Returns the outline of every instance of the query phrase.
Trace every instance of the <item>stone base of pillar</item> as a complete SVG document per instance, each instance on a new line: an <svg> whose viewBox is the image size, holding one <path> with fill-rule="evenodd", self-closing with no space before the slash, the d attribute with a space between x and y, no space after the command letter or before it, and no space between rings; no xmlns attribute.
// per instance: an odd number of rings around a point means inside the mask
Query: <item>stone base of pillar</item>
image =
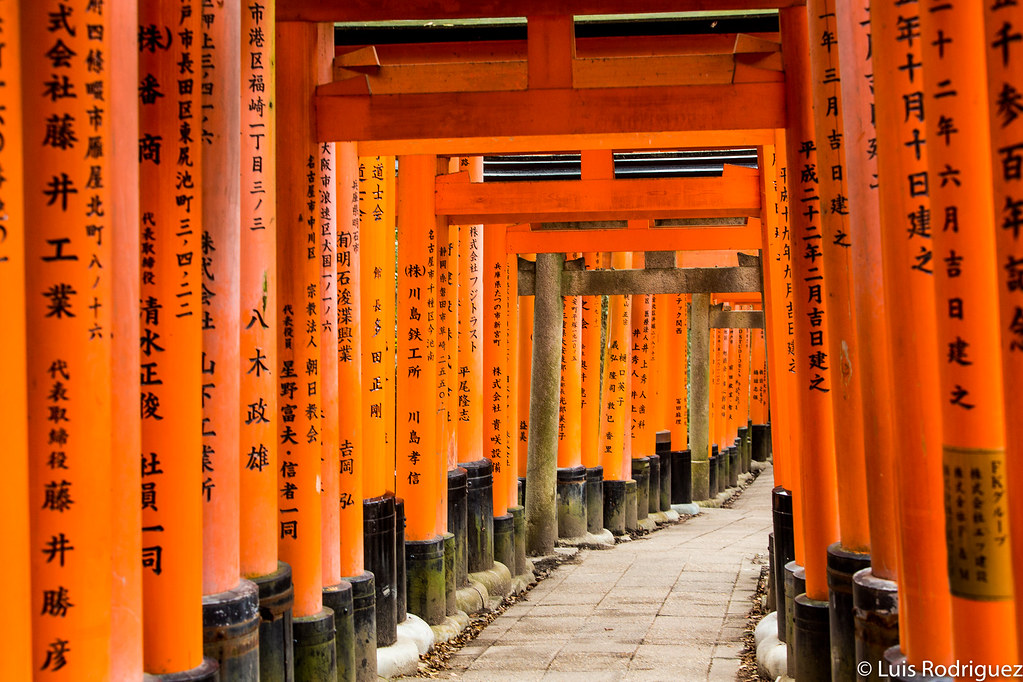
<svg viewBox="0 0 1023 682"><path fill-rule="evenodd" d="M376 602L375 579L372 573L367 571L359 575L344 578L352 587L352 604L356 682L377 682L376 654L377 645L376 634Z"/></svg>
<svg viewBox="0 0 1023 682"><path fill-rule="evenodd" d="M711 497L710 489L709 485L710 481L710 462L706 459L700 459L690 458L691 488L691 500L679 504L685 504L700 500L704 500ZM685 457L678 460L684 464ZM716 495L716 491L712 494Z"/></svg>
<svg viewBox="0 0 1023 682"><path fill-rule="evenodd" d="M604 527L615 535L620 536L626 534L626 481L606 480L603 483L603 515Z"/></svg>
<svg viewBox="0 0 1023 682"><path fill-rule="evenodd" d="M720 493L722 488L720 484L719 473L721 469L719 459L719 455L715 445L708 460L708 483L707 496L695 498L697 500L714 499ZM695 497L695 485L694 487L694 497Z"/></svg>
<svg viewBox="0 0 1023 682"><path fill-rule="evenodd" d="M203 655L216 661L220 670L221 678L246 682L259 680L259 635L258 588L255 583L243 579L231 590L202 597L203 627Z"/></svg>
<svg viewBox="0 0 1023 682"><path fill-rule="evenodd" d="M648 514L655 514L660 511L660 490L661 468L661 457L656 454L649 456L648 501Z"/></svg>
<svg viewBox="0 0 1023 682"><path fill-rule="evenodd" d="M799 594L794 601L794 628L796 667L796 673L794 677L798 680L831 680L830 619L829 602L811 599L805 594Z"/></svg>
<svg viewBox="0 0 1023 682"><path fill-rule="evenodd" d="M293 627L295 661L294 668L294 682L318 682L336 679L337 673L334 615L330 608L324 608L318 613L310 616L293 618Z"/></svg>
<svg viewBox="0 0 1023 682"><path fill-rule="evenodd" d="M672 466L674 458L674 453L668 452L660 455L660 473L659 496L659 511L666 512L671 510L672 498Z"/></svg>
<svg viewBox="0 0 1023 682"><path fill-rule="evenodd" d="M494 538L492 474L492 463L485 458L477 461L460 463L467 473L467 540L468 570L470 574L488 570L493 566L494 554Z"/></svg>
<svg viewBox="0 0 1023 682"><path fill-rule="evenodd" d="M260 616L259 631L259 677L260 681L279 682L290 681L294 664L293 651L292 611L294 598L290 565L278 561L278 569L273 573L252 579L258 589L258 612Z"/></svg>
<svg viewBox="0 0 1023 682"><path fill-rule="evenodd" d="M528 576L530 583L533 577L533 570L532 563L527 559L526 550L526 534L525 511L522 505L509 507L508 511L513 519L514 543L514 566L508 565L515 576Z"/></svg>
<svg viewBox="0 0 1023 682"><path fill-rule="evenodd" d="M376 618L376 639L378 648L388 646L395 642L397 621L397 568L395 550L395 500L393 496L385 495L364 500L364 560L366 569L374 575Z"/></svg>
<svg viewBox="0 0 1023 682"><path fill-rule="evenodd" d="M896 682L953 682L951 677L943 677L925 676L918 667L911 666L899 646L894 646L886 651L884 656L887 678L881 678Z"/></svg>
<svg viewBox="0 0 1023 682"><path fill-rule="evenodd" d="M144 674L145 682L219 682L220 678L218 664L212 659L204 658L201 664L193 669L176 673L154 674Z"/></svg>
<svg viewBox="0 0 1023 682"><path fill-rule="evenodd" d="M638 487L636 479L630 479L625 482L625 521L626 529L633 532L638 531Z"/></svg>
<svg viewBox="0 0 1023 682"><path fill-rule="evenodd" d="M855 659L857 663L866 662L871 665L869 674L863 675L864 669L857 669L859 681L877 682L888 679L877 666L877 662L884 660L885 652L898 644L898 595L896 582L880 578L874 576L870 567L853 574L853 596L855 631Z"/></svg>
<svg viewBox="0 0 1023 682"><path fill-rule="evenodd" d="M646 518L649 511L650 467L650 457L632 458L632 480L634 480L636 485L636 498L637 502L636 515L637 520L641 520Z"/></svg>
<svg viewBox="0 0 1023 682"><path fill-rule="evenodd" d="M736 442L738 454L739 473L746 473L750 470L747 461L747 453L748 439L749 435L747 426L737 428L737 437Z"/></svg>
<svg viewBox="0 0 1023 682"><path fill-rule="evenodd" d="M419 616L429 625L436 625L442 623L447 614L444 562L444 537L438 536L428 540L416 541L406 541L404 550L407 580L406 589L409 612Z"/></svg>
<svg viewBox="0 0 1023 682"><path fill-rule="evenodd" d="M739 482L740 468L741 464L738 441L736 446L728 448L728 487L737 487Z"/></svg>
<svg viewBox="0 0 1023 682"><path fill-rule="evenodd" d="M841 547L841 543L834 543L827 548L827 579L829 591L831 666L838 679L855 679L856 675L855 633L853 595L853 574L870 567L870 554L851 552Z"/></svg>
<svg viewBox="0 0 1023 682"><path fill-rule="evenodd" d="M792 496L787 490L780 486L776 486L772 491L772 497L774 549L774 580L776 599L779 611L783 611L786 601L786 565L795 558L794 532L792 509ZM778 636L781 642L787 642L784 618L779 618L778 625L779 629Z"/></svg>
<svg viewBox="0 0 1023 682"><path fill-rule="evenodd" d="M457 573L455 565L456 555L456 543L454 534L449 532L444 534L442 537L444 545L444 567L445 589L445 612L446 616L450 616L457 612L456 589L457 591L456 577Z"/></svg>
<svg viewBox="0 0 1023 682"><path fill-rule="evenodd" d="M493 520L494 534L494 561L502 563L508 568L510 573L514 573L515 563L515 549L514 518L510 513L500 516L495 516Z"/></svg>
<svg viewBox="0 0 1023 682"><path fill-rule="evenodd" d="M448 531L454 535L455 556L454 561L454 578L456 590L466 586L468 578L467 535L467 477L466 470L460 467L456 467L448 471Z"/></svg>
<svg viewBox="0 0 1023 682"><path fill-rule="evenodd" d="M378 648L376 652L377 660L377 668L380 676L386 678L414 675L418 669L420 655L426 653L435 641L433 632L430 626L417 616L413 614L407 614L405 619L396 629L396 642L390 646Z"/></svg>
<svg viewBox="0 0 1023 682"><path fill-rule="evenodd" d="M688 449L671 452L671 506L692 504L693 500L693 483L691 453Z"/></svg>
<svg viewBox="0 0 1023 682"><path fill-rule="evenodd" d="M490 569L470 574L469 579L471 584L475 584L480 596L486 600L485 606L492 609L496 608L504 598L512 592L513 578L509 568L501 562L495 561Z"/></svg>
<svg viewBox="0 0 1023 682"><path fill-rule="evenodd" d="M395 598L396 606L396 621L398 625L403 622L409 610L407 600L406 550L405 535L405 508L403 499L395 497L395 561L396 583L397 589Z"/></svg>
<svg viewBox="0 0 1023 682"><path fill-rule="evenodd" d="M587 531L588 518L586 488L586 467L579 466L575 467L557 469L557 482L556 486L558 537L563 539L584 537Z"/></svg>
<svg viewBox="0 0 1023 682"><path fill-rule="evenodd" d="M587 531L591 534L599 534L604 529L603 468L599 466L586 469L586 484Z"/></svg>
<svg viewBox="0 0 1023 682"><path fill-rule="evenodd" d="M336 585L323 588L322 595L323 605L333 611L335 627L335 653L338 682L357 682L357 670L354 619L354 601L352 585L345 580Z"/></svg>
<svg viewBox="0 0 1023 682"><path fill-rule="evenodd" d="M805 575L804 568L792 561L784 565L784 632L785 636L782 640L787 644L787 668L789 677L796 677L796 664L794 606L795 597L805 592Z"/></svg>

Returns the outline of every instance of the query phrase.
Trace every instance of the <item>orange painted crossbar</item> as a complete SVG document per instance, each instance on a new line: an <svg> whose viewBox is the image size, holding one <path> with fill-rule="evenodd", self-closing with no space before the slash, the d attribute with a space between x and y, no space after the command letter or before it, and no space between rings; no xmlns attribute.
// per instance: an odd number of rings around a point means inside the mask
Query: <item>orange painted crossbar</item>
<svg viewBox="0 0 1023 682"><path fill-rule="evenodd" d="M695 251L734 249L760 249L762 241L760 220L751 218L745 226L729 227L656 227L600 230L596 229L558 230L531 230L528 225L509 226L506 247L510 253L557 253L584 250L599 242L601 249L613 252L620 251L656 251L660 250Z"/></svg>
<svg viewBox="0 0 1023 682"><path fill-rule="evenodd" d="M722 177L672 178L610 180L566 180L494 183L471 183L450 181L443 176L437 182L437 213L455 218L461 223L481 222L500 223L561 221L702 218L760 216L759 173L727 166Z"/></svg>

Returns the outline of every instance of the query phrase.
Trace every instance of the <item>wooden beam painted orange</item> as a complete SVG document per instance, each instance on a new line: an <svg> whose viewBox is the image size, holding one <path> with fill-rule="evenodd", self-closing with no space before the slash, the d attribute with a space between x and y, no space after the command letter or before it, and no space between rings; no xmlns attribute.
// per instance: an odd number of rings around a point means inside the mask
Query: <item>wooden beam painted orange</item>
<svg viewBox="0 0 1023 682"><path fill-rule="evenodd" d="M600 230L531 230L528 225L516 225L508 228L507 247L510 252L521 253L556 253L588 248L596 244L610 251L629 251L636 248L645 251L668 250L714 250L732 248L757 249L761 246L760 220L750 219L745 227L683 228L651 228Z"/></svg>
<svg viewBox="0 0 1023 682"><path fill-rule="evenodd" d="M318 87L314 102L320 141L419 139L532 135L599 134L687 130L701 131L779 127L785 125L784 84L770 83L676 86L652 88L638 87L619 87L576 90L568 88L499 92L374 95L348 95L347 87L334 83ZM538 111L548 114L538 118Z"/></svg>
<svg viewBox="0 0 1023 682"><path fill-rule="evenodd" d="M759 178L756 173L727 166L724 175L718 178L668 178L612 180L573 180L494 183L470 183L439 180L436 188L438 214L463 222L487 221L494 222L560 222L606 220L704 218L760 216Z"/></svg>

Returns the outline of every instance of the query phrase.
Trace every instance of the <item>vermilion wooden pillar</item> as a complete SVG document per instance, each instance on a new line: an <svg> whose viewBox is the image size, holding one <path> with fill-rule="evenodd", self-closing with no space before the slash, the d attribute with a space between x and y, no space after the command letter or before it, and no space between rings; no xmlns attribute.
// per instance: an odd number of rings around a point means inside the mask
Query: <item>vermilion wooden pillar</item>
<svg viewBox="0 0 1023 682"><path fill-rule="evenodd" d="M957 658L984 663L1014 663L1017 659L1008 511L1003 403L994 234L988 226L995 224L991 192L992 171L986 82L987 47L982 3L953 2L921 11L920 30L924 65L923 86L926 109L927 168L930 182L936 325L939 362L939 382L943 416L943 464L949 573L952 595L954 652ZM1010 222L1020 211L999 206L999 217Z"/></svg>
<svg viewBox="0 0 1023 682"><path fill-rule="evenodd" d="M811 347L810 365L812 369L831 369L830 396L834 418L835 470L843 485L837 488L841 550L868 555L870 547L863 434L862 404L854 293L855 287L851 253L852 243L849 227L849 196L845 162L847 143L844 132L839 52L836 35L835 0L809 0L807 7L809 22L811 75L817 152L816 187L819 193L820 241L805 243L806 249L816 247L826 276L827 302L818 302L813 282L808 290L812 300L806 314L822 314L827 328L827 346Z"/></svg>
<svg viewBox="0 0 1023 682"><path fill-rule="evenodd" d="M669 304L666 310L665 320L661 324L668 327L667 343L664 348L667 359L666 368L668 392L666 398L672 447L676 451L689 449L687 384L688 362L687 337L688 331L688 311L687 296L683 294L669 295Z"/></svg>
<svg viewBox="0 0 1023 682"><path fill-rule="evenodd" d="M378 497L394 490L394 454L393 420L388 420L388 404L393 398L393 370L394 338L389 332L388 320L395 294L391 277L394 249L394 223L393 202L395 166L393 157L359 157L359 211L362 218L359 226L360 244L359 256L361 273L362 352L363 430L364 442L376 444L372 452L367 451L363 467L364 494L366 498Z"/></svg>
<svg viewBox="0 0 1023 682"><path fill-rule="evenodd" d="M872 43L870 29L870 4L867 0L836 5L843 98L845 105L843 148L845 152L851 250L851 266L855 285L854 298L863 422L863 432L869 512L869 532L871 548L871 573L878 578L893 581L897 578L897 543L894 498L894 447L891 390L891 361L883 277L876 132L874 114Z"/></svg>
<svg viewBox="0 0 1023 682"><path fill-rule="evenodd" d="M138 92L138 4L133 0L118 0L111 8L111 79L112 151L114 162L111 169L113 262L112 383L113 448L111 466L111 499L113 547L111 580L112 584L111 680L136 681L143 671L143 633L141 540L142 515L139 503L140 471L137 458L141 450L141 419L138 400L140 388L140 318L138 312L140 296L139 168L138 159L139 119ZM5 32L10 50L10 33Z"/></svg>
<svg viewBox="0 0 1023 682"><path fill-rule="evenodd" d="M292 565L295 596L294 611L296 619L322 619L322 551L320 483L321 471L321 415L320 373L322 249L319 231L320 146L315 140L306 106L316 84L328 78L333 41L330 25L277 23L278 70L290 87L289 94L278 99L277 171L279 236L278 245L279 364L277 370L279 405L278 436L278 546L281 559Z"/></svg>
<svg viewBox="0 0 1023 682"><path fill-rule="evenodd" d="M519 449L518 442L520 413L519 356L519 336L520 332L518 284L517 254L506 254L506 265L508 276L508 300L506 338L506 350L507 364L505 388L508 411L505 421L505 436L504 443L510 465L504 493L506 495L510 513L516 518L521 513L524 520L524 508L519 506L518 495ZM518 566L509 566L514 574ZM517 544L519 533L515 536Z"/></svg>
<svg viewBox="0 0 1023 682"><path fill-rule="evenodd" d="M580 396L581 400L580 429L581 459L583 465L590 469L599 465L600 397L600 373L602 353L601 341L602 327L602 318L601 313L602 299L598 296L585 296L580 298L581 306L581 356L580 363L581 381ZM588 253L584 255L586 268L589 270L598 268L599 253ZM523 304L528 297L523 297Z"/></svg>
<svg viewBox="0 0 1023 682"><path fill-rule="evenodd" d="M943 499L939 445L942 417L937 368L939 362L934 315L923 312L934 310L934 263L927 163L928 145L914 143L926 137L921 40L900 40L901 23L919 24L922 7L897 8L884 2L871 7L871 45L877 64L903 64L906 68L873 70L878 156L878 174L886 315L890 330L891 382L895 448L895 495L900 545L899 576L912 566L914 580L899 580L900 648L910 664L921 665L925 660L948 665L952 660L950 599L945 545ZM904 314L906 310L921 311L913 316Z"/></svg>
<svg viewBox="0 0 1023 682"><path fill-rule="evenodd" d="M5 293L0 299L0 314L8 322L6 334L0 335L0 352L11 360L5 383L7 388L0 397L0 423L8 441L6 460L9 489L0 502L0 518L9 553L5 570L12 592L11 615L0 628L0 675L6 679L30 679L34 666L34 650L32 646L32 613L29 517L29 444L27 427L26 384L25 275L26 265L25 242L27 234L23 198L24 185L21 98L21 28L19 3L15 0L3 0L0 4L0 26L6 42L6 53L0 56L0 96L8 109L0 120L0 174L6 178L0 185L0 275L0 285Z"/></svg>
<svg viewBox="0 0 1023 682"><path fill-rule="evenodd" d="M316 223L320 253L320 265L319 298L321 309L320 333L319 388L321 403L320 443L321 447L321 477L322 587L327 588L338 586L346 574L341 564L340 489L340 413L342 400L347 398L350 389L340 384L338 340L339 319L337 225L338 217L337 186L336 177L337 161L334 143L321 143L315 173L317 181L317 195L319 203Z"/></svg>
<svg viewBox="0 0 1023 682"><path fill-rule="evenodd" d="M243 6L241 14L244 58L241 65L242 101L241 111L242 127L240 161L241 238L240 305L242 361L240 383L241 420L240 435L240 572L246 578L269 575L277 571L277 442L276 423L278 392L274 368L278 365L277 352L278 307L277 303L276 134L276 72L272 67L274 51L274 2Z"/></svg>
<svg viewBox="0 0 1023 682"><path fill-rule="evenodd" d="M13 398L25 402L28 417L31 590L32 665L36 679L105 678L110 676L111 596L111 511L113 274L111 172L111 119L102 100L111 86L109 64L86 60L90 49L111 50L110 14L83 0L42 8L26 2L20 3L20 26L10 26L21 43L22 108L5 132L15 137L22 133L32 152L24 155L23 173L14 161L5 175L21 175L12 187L24 186L24 233L17 223L7 230L15 245L24 237L25 307L28 393ZM86 24L97 26L103 40L89 42ZM89 138L105 152L86 154ZM22 355L9 359L17 372L25 360ZM0 264L7 271L22 260L18 253L15 262ZM9 46L4 58L19 59ZM12 11L4 11L5 19L17 17ZM20 318L10 321L15 332Z"/></svg>
<svg viewBox="0 0 1023 682"><path fill-rule="evenodd" d="M362 309L360 303L361 278L359 192L358 174L359 162L355 143L336 143L337 200L337 230L336 253L338 311L338 384L344 388L344 399L339 402L339 464L340 474L338 500L340 511L341 569L343 576L354 577L362 575L364 570L363 493L363 473L367 459L363 429L363 402L361 357L362 353Z"/></svg>
<svg viewBox="0 0 1023 682"><path fill-rule="evenodd" d="M646 294L632 296L631 323L631 349L628 370L633 382L631 393L632 458L643 458L654 454L655 444L655 432L652 424L649 420L650 397L653 392L653 383L650 376L651 366L651 342L650 323L652 295ZM633 261L637 268L642 264L642 254L633 254Z"/></svg>
<svg viewBox="0 0 1023 682"><path fill-rule="evenodd" d="M1020 459L1023 454L1023 423L1016 417L1023 412L1023 404L1013 387L1023 376L1023 288L1017 285L1023 266L1023 247L1019 235L1021 225L1020 202L1023 186L1023 174L1019 165L1023 156L1023 111L1017 98L1023 89L1022 58L1015 45L1023 19L1023 7L1009 3L985 3L985 33L987 46L988 99L991 137L994 203L999 295L1001 304L1001 329L1003 372L1008 387L1004 392L1006 423L1006 460L1008 489L1018 491L1023 477ZM1018 650L1023 653L1023 610L1019 606L1023 592L1023 514L1023 495L1018 493L1009 497L1014 584L1017 603L1016 614Z"/></svg>
<svg viewBox="0 0 1023 682"><path fill-rule="evenodd" d="M202 461L203 537L203 595L221 593L236 587L239 577L239 430L241 422L239 385L240 349L240 60L233 56L240 53L240 1L203 5L201 51L202 76L201 149L205 181L202 185L202 315L203 344L202 373L203 434ZM258 371L267 363L258 355L245 360Z"/></svg>
<svg viewBox="0 0 1023 682"><path fill-rule="evenodd" d="M482 280L482 347L483 429L483 455L491 460L493 467L493 513L495 518L506 515L508 503L506 496L498 493L507 489L509 477L516 477L504 446L505 430L504 422L508 412L506 401L505 384L510 378L507 374L506 322L509 291L505 245L505 225L487 225L485 229L481 260Z"/></svg>
<svg viewBox="0 0 1023 682"><path fill-rule="evenodd" d="M558 452L557 463L559 468L570 468L582 465L581 432L581 360L580 346L582 314L581 297L575 296L564 296L561 371L561 382L559 408Z"/></svg>
<svg viewBox="0 0 1023 682"><path fill-rule="evenodd" d="M482 346L483 340L483 288L484 284L483 259L484 237L482 225L459 226L458 257L459 261L458 308L458 440L459 446L458 461L477 461L485 456L483 436L484 386ZM469 157L468 162L469 182L483 182L483 157Z"/></svg>
<svg viewBox="0 0 1023 682"><path fill-rule="evenodd" d="M534 296L523 296L520 300L518 342L519 355L518 372L518 413L517 436L518 450L517 475L521 478L526 477L526 466L528 458L529 407L530 393L533 324Z"/></svg>
<svg viewBox="0 0 1023 682"><path fill-rule="evenodd" d="M631 402L627 393L627 381L631 328L631 305L628 296L611 296L609 308L609 323L601 407L601 464L604 469L604 481L623 481L628 479L628 464L624 461L625 437L625 424L629 414ZM614 253L610 265L615 269L627 269L631 267L631 253Z"/></svg>
<svg viewBox="0 0 1023 682"><path fill-rule="evenodd" d="M457 342L459 273L458 242L458 226L449 226L446 220L437 221L437 353L438 439L444 475L440 485L441 503L438 507L438 528L443 532L447 527L448 489L446 472L457 467L458 451L457 371L458 367L458 346ZM449 170L456 171L461 160L453 158L449 160Z"/></svg>
<svg viewBox="0 0 1023 682"><path fill-rule="evenodd" d="M794 207L791 218L793 252L794 315L797 389L800 407L801 449L809 455L800 461L801 499L805 548L806 595L813 600L827 600L828 592L825 570L826 548L838 538L835 490L834 434L830 393L833 389L830 365L819 366L817 359L828 350L823 260L820 251L821 232L817 154L814 140L811 101L811 80L808 55L805 8L781 9L782 44L787 76L786 98L788 117L786 139L789 168L788 179L789 205Z"/></svg>
<svg viewBox="0 0 1023 682"><path fill-rule="evenodd" d="M187 15L179 7L140 5L139 23L152 39L139 41L139 80L166 94L161 98L146 86L137 90L141 123L139 132L141 261L140 360L142 439L141 467L142 555L145 672L158 674L188 671L202 664L202 495L202 372L202 176L200 72L187 76L171 90L163 84L178 83L176 60L201 62L200 40L182 41L180 33L200 34L201 4L191 1ZM155 33L172 35L170 47L165 53ZM183 127L195 133L186 137L180 134Z"/></svg>

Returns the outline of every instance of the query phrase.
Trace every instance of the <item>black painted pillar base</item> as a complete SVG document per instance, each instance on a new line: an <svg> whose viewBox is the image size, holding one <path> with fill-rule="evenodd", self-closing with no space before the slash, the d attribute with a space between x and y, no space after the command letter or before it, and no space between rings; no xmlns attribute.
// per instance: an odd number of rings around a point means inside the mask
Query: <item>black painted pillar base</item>
<svg viewBox="0 0 1023 682"><path fill-rule="evenodd" d="M494 517L494 561L503 564L512 572L515 567L515 551L514 518L510 513Z"/></svg>
<svg viewBox="0 0 1023 682"><path fill-rule="evenodd" d="M786 602L786 579L785 572L787 564L795 559L794 531L792 509L792 497L789 491L780 486L776 486L772 491L773 526L774 532L774 583L776 592L775 597L780 615ZM786 642L785 622L783 618L778 618L778 636L780 641Z"/></svg>
<svg viewBox="0 0 1023 682"><path fill-rule="evenodd" d="M737 430L737 440L738 462L739 473L747 473L749 469L747 462L748 430L748 427L739 427Z"/></svg>
<svg viewBox="0 0 1023 682"><path fill-rule="evenodd" d="M518 506L525 507L525 497L526 477L519 477L518 480L517 490L517 494Z"/></svg>
<svg viewBox="0 0 1023 682"><path fill-rule="evenodd" d="M602 466L586 469L586 498L587 520L587 531L592 534L600 533L604 526L604 501L603 470Z"/></svg>
<svg viewBox="0 0 1023 682"><path fill-rule="evenodd" d="M513 519L514 543L514 553L515 559L514 566L509 565L508 567L515 576L523 575L530 571L529 565L527 561L526 546L526 535L525 510L523 506L519 505L507 508L509 513Z"/></svg>
<svg viewBox="0 0 1023 682"><path fill-rule="evenodd" d="M882 671L878 669L877 662L882 661L887 650L898 645L898 595L896 582L880 578L874 576L870 567L853 574L853 595L855 634L855 656L857 664L870 663L869 671L866 666L857 668L857 680L875 682L888 679L881 676Z"/></svg>
<svg viewBox="0 0 1023 682"><path fill-rule="evenodd" d="M450 616L457 613L457 596L456 575L457 573L455 564L457 551L456 546L455 537L453 533L448 532L443 535L444 557L445 607L446 615Z"/></svg>
<svg viewBox="0 0 1023 682"><path fill-rule="evenodd" d="M586 467L579 466L567 468L558 468L556 487L558 538L580 538L586 536L588 519L586 489Z"/></svg>
<svg viewBox="0 0 1023 682"><path fill-rule="evenodd" d="M657 514L660 510L660 487L661 469L660 465L661 459L659 455L656 454L649 456L648 499L648 514Z"/></svg>
<svg viewBox="0 0 1023 682"><path fill-rule="evenodd" d="M766 601L765 608L768 613L772 611L778 611L778 616L782 615L781 610L778 606L777 597L777 575L775 561L775 537L772 530L768 536L768 550L769 566ZM778 625L778 631L782 630L781 625ZM780 620L780 618L776 618L776 622Z"/></svg>
<svg viewBox="0 0 1023 682"><path fill-rule="evenodd" d="M671 504L676 505L689 504L693 503L692 496L691 451L687 449L672 452L671 478Z"/></svg>
<svg viewBox="0 0 1023 682"><path fill-rule="evenodd" d="M737 487L740 470L740 460L739 443L737 439L736 445L729 448L728 451L729 457L728 461L729 473L728 479L730 487Z"/></svg>
<svg viewBox="0 0 1023 682"><path fill-rule="evenodd" d="M353 588L346 580L336 585L323 588L322 595L323 605L333 611L335 627L335 653L338 682L356 682L357 674L355 642Z"/></svg>
<svg viewBox="0 0 1023 682"><path fill-rule="evenodd" d="M624 535L626 531L626 481L606 480L603 483L603 513L604 527L616 536Z"/></svg>
<svg viewBox="0 0 1023 682"><path fill-rule="evenodd" d="M795 561L791 561L784 565L784 637L779 638L787 644L787 672L790 677L796 677L796 661L794 625L794 601L796 596L805 592L805 573L803 567L795 563Z"/></svg>
<svg viewBox="0 0 1023 682"><path fill-rule="evenodd" d="M638 487L635 479L630 479L625 482L625 521L626 529L634 532L639 530L638 519Z"/></svg>
<svg viewBox="0 0 1023 682"><path fill-rule="evenodd" d="M454 576L456 590L468 584L467 524L467 476L465 468L457 467L448 471L448 531L455 536L455 571Z"/></svg>
<svg viewBox="0 0 1023 682"><path fill-rule="evenodd" d="M144 676L145 682L220 682L221 678L219 672L219 668L216 662L212 659L205 657L200 665L190 670L176 673L156 674L152 674L146 673Z"/></svg>
<svg viewBox="0 0 1023 682"><path fill-rule="evenodd" d="M375 578L371 572L366 571L358 576L345 577L352 586L354 649L356 676L356 682L377 682L377 665L376 654L377 642Z"/></svg>
<svg viewBox="0 0 1023 682"><path fill-rule="evenodd" d="M752 429L751 450L752 448L752 460L759 462L766 462L768 458L769 446L769 434L767 425L763 424L753 424Z"/></svg>
<svg viewBox="0 0 1023 682"><path fill-rule="evenodd" d="M306 617L294 617L293 622L295 661L295 682L332 682L337 679L337 663L336 659L334 614L330 609L325 607L319 613Z"/></svg>
<svg viewBox="0 0 1023 682"><path fill-rule="evenodd" d="M442 535L428 540L416 541L405 541L407 607L409 612L419 616L429 625L438 625L444 622L447 614L447 605L444 563L444 541Z"/></svg>
<svg viewBox="0 0 1023 682"><path fill-rule="evenodd" d="M829 593L831 660L832 677L836 682L854 679L856 675L855 632L853 598L853 574L870 567L870 554L850 552L841 547L840 543L834 543L827 548L827 578Z"/></svg>
<svg viewBox="0 0 1023 682"><path fill-rule="evenodd" d="M468 573L477 573L493 568L494 552L493 496L492 483L492 462L486 458L477 461L460 463L467 473L467 535Z"/></svg>
<svg viewBox="0 0 1023 682"><path fill-rule="evenodd" d="M259 629L259 678L261 682L292 682L294 665L293 648L292 611L294 596L290 566L283 562L278 562L278 569L273 573L253 579L258 591L258 606L260 618Z"/></svg>
<svg viewBox="0 0 1023 682"><path fill-rule="evenodd" d="M657 511L670 511L672 502L671 498L672 480L672 463L674 455L671 450L671 444L670 431L665 431L656 432L655 443L655 451L660 459L660 470L658 492L658 504ZM653 489L650 493L653 497Z"/></svg>
<svg viewBox="0 0 1023 682"><path fill-rule="evenodd" d="M896 646L886 650L884 657L885 668L884 673L888 675L887 679L893 682L953 682L952 678L944 677L924 676L920 667L910 665L906 657L901 651L900 647Z"/></svg>
<svg viewBox="0 0 1023 682"><path fill-rule="evenodd" d="M406 558L404 499L395 497L395 555L396 577L396 623L400 624L405 621L408 610L407 597Z"/></svg>
<svg viewBox="0 0 1023 682"><path fill-rule="evenodd" d="M397 571L395 551L395 501L393 496L386 495L364 500L364 561L366 569L374 575L377 635L376 639L378 647L390 646L397 641Z"/></svg>
<svg viewBox="0 0 1023 682"><path fill-rule="evenodd" d="M718 460L719 456L717 445L711 445L711 453L708 460L709 467L708 476L708 499L713 499L722 490L719 486L718 474L719 468Z"/></svg>
<svg viewBox="0 0 1023 682"><path fill-rule="evenodd" d="M829 602L811 599L805 594L799 594L794 601L794 627L796 666L795 680L827 681L832 679L831 672L830 627Z"/></svg>
<svg viewBox="0 0 1023 682"><path fill-rule="evenodd" d="M258 589L255 583L242 579L232 590L203 596L203 655L217 662L222 679L243 682L259 682L259 636Z"/></svg>
<svg viewBox="0 0 1023 682"><path fill-rule="evenodd" d="M637 521L647 518L649 507L650 457L632 458L632 480L634 480L636 485L636 515Z"/></svg>

